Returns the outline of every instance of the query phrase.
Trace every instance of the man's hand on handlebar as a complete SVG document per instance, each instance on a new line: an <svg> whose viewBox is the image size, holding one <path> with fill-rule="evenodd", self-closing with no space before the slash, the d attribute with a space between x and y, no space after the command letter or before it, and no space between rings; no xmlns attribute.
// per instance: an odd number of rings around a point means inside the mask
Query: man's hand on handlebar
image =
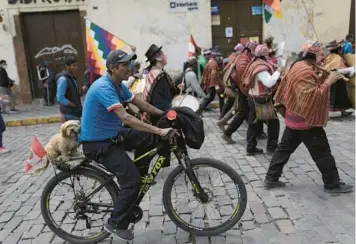
<svg viewBox="0 0 356 244"><path fill-rule="evenodd" d="M174 137L174 135L178 132L175 129L171 128L166 128L162 129L159 130L161 130L160 135L163 139L169 139L173 137Z"/></svg>

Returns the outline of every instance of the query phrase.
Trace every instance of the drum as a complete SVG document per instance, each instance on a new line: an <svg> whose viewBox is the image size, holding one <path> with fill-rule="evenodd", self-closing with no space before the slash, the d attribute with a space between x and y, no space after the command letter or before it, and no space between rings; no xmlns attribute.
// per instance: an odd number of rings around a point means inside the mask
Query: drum
<svg viewBox="0 0 356 244"><path fill-rule="evenodd" d="M137 97L142 99L143 97L143 93L145 86L145 78L143 77L139 79L137 79L132 83L130 87L130 91ZM134 112L137 116L139 113L139 108L134 105L130 103L129 102L128 106L132 112Z"/></svg>
<svg viewBox="0 0 356 244"><path fill-rule="evenodd" d="M197 112L199 108L200 105L198 100L194 96L187 94L182 94L184 95L179 95L175 97L174 98L172 101L172 107L187 107L191 108L194 112Z"/></svg>

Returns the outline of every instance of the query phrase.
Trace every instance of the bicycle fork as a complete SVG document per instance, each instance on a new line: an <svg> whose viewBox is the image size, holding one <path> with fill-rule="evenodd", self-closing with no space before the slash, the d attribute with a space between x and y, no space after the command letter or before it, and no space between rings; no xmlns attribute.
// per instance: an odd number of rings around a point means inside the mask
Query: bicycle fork
<svg viewBox="0 0 356 244"><path fill-rule="evenodd" d="M206 203L209 201L209 197L200 184L191 166L189 157L186 155L184 155L182 156L183 160L180 160L183 167L192 185L193 191L195 196L199 198L199 199L202 203Z"/></svg>

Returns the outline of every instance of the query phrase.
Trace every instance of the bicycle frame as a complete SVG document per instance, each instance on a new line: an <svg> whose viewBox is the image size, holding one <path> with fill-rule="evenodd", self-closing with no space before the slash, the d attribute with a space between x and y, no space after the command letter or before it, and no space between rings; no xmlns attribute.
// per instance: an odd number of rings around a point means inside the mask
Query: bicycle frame
<svg viewBox="0 0 356 244"><path fill-rule="evenodd" d="M171 151L175 154L180 164L181 164L185 171L192 184L192 187L196 196L203 202L207 201L209 196L205 193L191 167L190 166L190 159L187 152L184 139L181 134L180 136L181 140L178 140L172 143L172 147ZM161 170L166 158L165 156L160 155L153 166L150 172L141 178L141 186L140 191L137 198L135 202L132 206L139 205L145 195L152 185L152 183L155 179ZM102 207L108 207L108 204L103 204L89 203L90 197L100 191L103 187L111 182L115 182L114 181L115 174L111 174L109 178L103 183L93 190L86 198L82 203ZM155 148L149 151L138 157L133 161L134 163L146 157L154 157L163 146L162 142Z"/></svg>

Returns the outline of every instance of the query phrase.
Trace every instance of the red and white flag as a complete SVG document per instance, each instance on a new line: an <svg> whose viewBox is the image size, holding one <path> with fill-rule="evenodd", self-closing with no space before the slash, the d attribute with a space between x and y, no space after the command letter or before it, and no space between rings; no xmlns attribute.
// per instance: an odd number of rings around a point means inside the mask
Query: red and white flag
<svg viewBox="0 0 356 244"><path fill-rule="evenodd" d="M195 41L192 35L191 34L189 43L188 48L188 57L196 56L196 50L198 46L197 45L195 42Z"/></svg>
<svg viewBox="0 0 356 244"><path fill-rule="evenodd" d="M32 144L30 150L30 154L29 158L25 161L25 172L27 173L37 164L42 161L42 159L46 156L46 152L44 148L37 137L35 136L34 135L32 142Z"/></svg>

